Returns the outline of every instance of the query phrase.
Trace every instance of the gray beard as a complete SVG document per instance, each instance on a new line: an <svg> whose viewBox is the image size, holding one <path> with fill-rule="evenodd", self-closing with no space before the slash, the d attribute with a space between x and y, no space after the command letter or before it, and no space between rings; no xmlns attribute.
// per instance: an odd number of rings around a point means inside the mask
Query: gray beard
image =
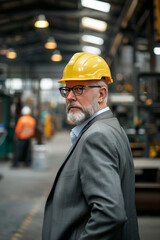
<svg viewBox="0 0 160 240"><path fill-rule="evenodd" d="M98 103L96 97L94 97L92 102L90 106L86 108L83 107L71 102L67 107L67 120L72 122L76 125L79 125L80 124L91 117L92 116L97 112L98 112L99 108ZM79 107L80 111L79 112L71 111L73 110L68 110L71 106L76 107L76 106Z"/></svg>
<svg viewBox="0 0 160 240"><path fill-rule="evenodd" d="M85 121L88 117L85 116L87 115L83 112L82 111L78 113L75 113L71 111L67 114L67 118L69 122L70 121L74 123L76 125L78 125Z"/></svg>

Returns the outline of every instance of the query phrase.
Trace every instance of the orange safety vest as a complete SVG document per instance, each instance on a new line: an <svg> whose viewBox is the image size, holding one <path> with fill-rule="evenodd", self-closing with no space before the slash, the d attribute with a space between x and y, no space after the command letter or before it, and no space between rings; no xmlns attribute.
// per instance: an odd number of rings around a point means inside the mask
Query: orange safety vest
<svg viewBox="0 0 160 240"><path fill-rule="evenodd" d="M15 131L16 134L19 139L25 139L33 137L35 133L35 129L36 123L35 119L29 115L25 115L19 118L16 126Z"/></svg>

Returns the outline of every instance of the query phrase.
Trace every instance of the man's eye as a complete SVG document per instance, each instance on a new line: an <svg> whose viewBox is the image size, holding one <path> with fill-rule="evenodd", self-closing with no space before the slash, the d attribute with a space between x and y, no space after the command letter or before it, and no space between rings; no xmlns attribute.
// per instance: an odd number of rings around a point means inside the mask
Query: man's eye
<svg viewBox="0 0 160 240"><path fill-rule="evenodd" d="M66 92L69 92L69 89L68 88L63 90Z"/></svg>
<svg viewBox="0 0 160 240"><path fill-rule="evenodd" d="M81 91L82 89L82 87L77 87L76 86L75 91Z"/></svg>

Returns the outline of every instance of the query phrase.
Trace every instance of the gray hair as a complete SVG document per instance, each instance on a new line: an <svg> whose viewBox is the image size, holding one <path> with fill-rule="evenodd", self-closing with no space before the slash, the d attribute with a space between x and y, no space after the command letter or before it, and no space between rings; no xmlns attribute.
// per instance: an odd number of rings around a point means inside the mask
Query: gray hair
<svg viewBox="0 0 160 240"><path fill-rule="evenodd" d="M107 89L106 102L108 101L108 85L105 80L101 79L103 80L96 81L96 85L101 87L105 87Z"/></svg>

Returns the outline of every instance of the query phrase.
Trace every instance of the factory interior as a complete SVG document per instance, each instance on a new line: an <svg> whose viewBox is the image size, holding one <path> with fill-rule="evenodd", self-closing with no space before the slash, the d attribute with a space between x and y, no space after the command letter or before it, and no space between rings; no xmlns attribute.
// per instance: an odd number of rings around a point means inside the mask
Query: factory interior
<svg viewBox="0 0 160 240"><path fill-rule="evenodd" d="M78 52L86 52L98 55L105 59L111 70L113 81L108 87L109 92L108 105L124 129L129 139L135 167L135 199L141 240L158 240L160 235L160 0L45 0L0 0L0 240L40 240L45 202L57 172L70 146L70 130L74 127L67 122L65 99L59 94L59 87L63 85L57 82L62 76L64 68L73 55ZM24 106L29 106L32 111L32 115L36 121L36 132L32 140L32 163L30 167L24 167L22 162L19 168L11 168L15 152L15 127Z"/></svg>

